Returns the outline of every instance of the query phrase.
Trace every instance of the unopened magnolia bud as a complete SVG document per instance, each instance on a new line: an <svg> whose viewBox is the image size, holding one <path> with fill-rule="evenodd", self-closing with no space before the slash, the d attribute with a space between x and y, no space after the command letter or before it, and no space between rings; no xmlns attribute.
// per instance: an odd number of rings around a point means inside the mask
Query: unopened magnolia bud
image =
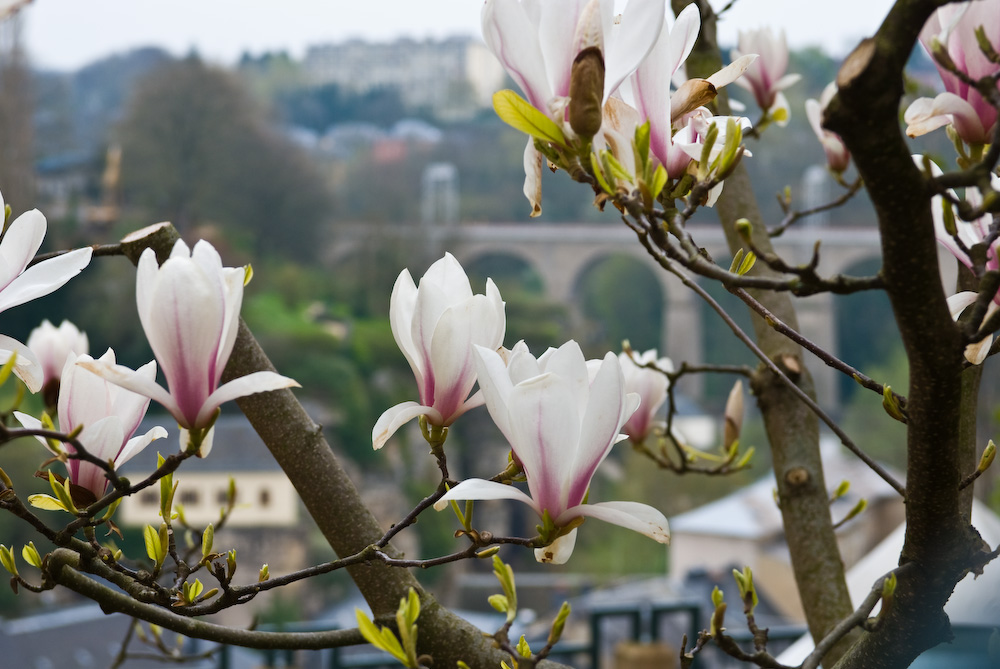
<svg viewBox="0 0 1000 669"><path fill-rule="evenodd" d="M597 47L588 47L580 52L574 60L572 67L569 94L570 98L568 110L568 115L571 128L581 137L592 138L599 130L602 123L602 103L604 87L605 68L602 53Z"/></svg>

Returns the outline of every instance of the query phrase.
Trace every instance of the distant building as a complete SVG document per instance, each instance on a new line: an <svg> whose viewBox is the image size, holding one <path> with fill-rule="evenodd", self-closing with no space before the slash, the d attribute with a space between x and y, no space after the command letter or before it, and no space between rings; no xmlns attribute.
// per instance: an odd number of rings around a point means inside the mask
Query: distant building
<svg viewBox="0 0 1000 669"><path fill-rule="evenodd" d="M173 503L183 508L183 516L188 525L200 532L208 523L218 524L221 510L226 506L230 477L237 483L235 505L223 528L215 532L214 550L222 554L235 548L239 567L237 583L255 582L260 567L267 562L271 574L278 575L300 569L308 565L307 554L309 527L301 522L300 502L296 491L265 445L242 414L228 413L220 416L215 425L214 445L208 458L189 458L173 476L178 486ZM156 441L123 468L122 474L136 482L155 469L157 451L167 455L179 449L176 422L169 416L147 416L139 432L158 424L170 431L170 437ZM159 486L153 486L123 501L116 517L118 524L132 531L147 524L158 527L161 521L159 514ZM256 598L252 604L223 612L221 621L230 624L246 624L254 610L267 605L267 598ZM299 597L303 595L300 583L281 590Z"/></svg>
<svg viewBox="0 0 1000 669"><path fill-rule="evenodd" d="M501 87L505 76L501 66L480 40L467 37L454 37L441 41L402 39L389 43L371 43L357 39L339 43L313 46L308 49L303 64L308 81L315 85L335 84L347 91L363 93L380 88L397 88L405 105L414 108L430 108L443 117L465 117L481 108L489 106L492 94Z"/></svg>

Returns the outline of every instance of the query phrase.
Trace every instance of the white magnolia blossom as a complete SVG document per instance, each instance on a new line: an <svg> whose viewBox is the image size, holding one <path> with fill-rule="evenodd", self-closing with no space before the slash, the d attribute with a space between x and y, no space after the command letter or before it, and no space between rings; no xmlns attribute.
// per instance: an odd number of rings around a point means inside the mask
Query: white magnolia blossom
<svg viewBox="0 0 1000 669"><path fill-rule="evenodd" d="M624 379L626 392L637 394L640 400L639 407L623 426L623 431L635 443L642 443L654 428L663 422L657 420L657 413L668 398L669 380L664 372L673 372L673 362L667 357L658 357L656 349L650 349L641 354L634 354L630 357L626 352L619 355L620 364ZM648 368L648 364L654 364L656 369Z"/></svg>
<svg viewBox="0 0 1000 669"><path fill-rule="evenodd" d="M425 416L430 425L447 426L466 411L483 403L481 392L469 397L476 380L473 346L483 346L495 350L501 346L506 328L505 307L498 290L491 279L487 279L485 295L474 295L468 277L458 261L449 253L432 264L416 286L408 270L404 269L397 278L390 300L390 323L395 340L410 365L418 386L419 402L411 401L401 403L385 411L375 424L372 435L373 447L378 450L402 425L419 416Z"/></svg>
<svg viewBox="0 0 1000 669"><path fill-rule="evenodd" d="M167 436L167 432L157 425L142 436L133 437L143 418L150 402L148 398L110 383L76 363L91 363L94 358L69 352L62 370L58 403L59 430L68 433L79 427L83 427L77 438L89 453L118 467L140 452L152 441ZM93 493L95 499L104 496L108 483L104 470L92 463L69 457L66 463L70 482ZM152 382L156 374L156 364L152 360L134 373ZM23 426L34 429L43 427L38 419L20 412L15 412ZM115 365L114 351L109 349L100 359L102 364ZM68 453L74 453L73 446L66 443L65 448ZM39 438L42 444L51 449L47 439Z"/></svg>
<svg viewBox="0 0 1000 669"><path fill-rule="evenodd" d="M782 91L801 80L800 74L786 74L789 57L787 42L783 29L776 33L769 27L754 30L738 31L738 48L732 51L731 56L735 60L745 54L756 54L760 57L749 67L743 77L737 80L736 84L752 92L757 103L780 127L788 123L790 110L788 102Z"/></svg>
<svg viewBox="0 0 1000 669"><path fill-rule="evenodd" d="M147 376L123 366L101 361L79 362L82 366L112 382L157 401L172 414L182 429L181 446L187 449L191 430L206 430L213 424L217 409L225 402L256 393L299 386L294 380L269 371L255 372L220 385L222 374L236 340L245 276L244 268L223 268L219 254L208 242L198 241L193 251L180 239L173 248L170 257L159 267L153 249L146 249L140 257L137 270L136 297L140 320L154 354L166 378L169 391ZM212 430L208 430L201 439L198 455L204 457L212 449Z"/></svg>
<svg viewBox="0 0 1000 669"><path fill-rule="evenodd" d="M57 329L47 318L39 326L32 330L26 343L28 347L36 356L41 366L44 377L44 384L59 380L68 357L71 352L77 356L89 353L89 342L86 333L80 331L75 324L67 320L63 321Z"/></svg>
<svg viewBox="0 0 1000 669"><path fill-rule="evenodd" d="M70 251L27 267L40 247L46 233L47 223L44 214L34 209L20 215L7 226L0 244L0 312L49 294L62 286L86 267L91 259L93 250L89 247ZM31 349L11 337L0 335L0 364L7 362L14 351L17 355L14 372L25 384L32 393L41 389L44 377L42 367ZM5 210L5 202L0 194L0 213Z"/></svg>
<svg viewBox="0 0 1000 669"><path fill-rule="evenodd" d="M515 499L528 505L542 518L549 517L557 533L551 544L534 552L539 562L565 563L575 547L576 527L583 518L591 517L632 529L665 544L669 539L667 519L655 508L635 502L584 503L592 478L616 442L627 437L619 433L639 404L639 396L625 391L625 381L618 357L609 352L603 360L587 363L577 343L571 340L558 349L550 349L536 360L521 341L510 354L508 365L497 351L476 347L480 384L491 417L507 439L524 472L530 495L511 485L478 479L467 479L448 491L434 507L442 510L450 500Z"/></svg>
<svg viewBox="0 0 1000 669"><path fill-rule="evenodd" d="M920 40L929 53L933 53L934 41L938 43L958 70L974 80L996 74L1000 66L990 61L980 49L974 32L981 26L994 49L1000 49L1000 0L983 0L975 2L954 3L940 7L927 22L920 34ZM997 110L979 92L935 61L946 90L934 98L920 98L913 102L903 116L908 125L906 132L911 137L919 136L946 125L952 125L959 136L970 145L990 144L997 122Z"/></svg>
<svg viewBox="0 0 1000 669"><path fill-rule="evenodd" d="M840 173L847 169L850 161L850 153L839 135L822 127L822 115L837 92L836 82L832 82L825 87L819 100L807 99L805 103L806 116L813 130L820 142L825 153L829 167L833 172Z"/></svg>

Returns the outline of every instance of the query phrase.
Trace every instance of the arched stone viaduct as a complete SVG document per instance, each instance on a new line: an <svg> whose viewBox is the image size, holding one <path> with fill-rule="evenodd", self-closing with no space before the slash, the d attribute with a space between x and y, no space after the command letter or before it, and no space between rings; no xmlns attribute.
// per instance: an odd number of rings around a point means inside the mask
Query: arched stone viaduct
<svg viewBox="0 0 1000 669"><path fill-rule="evenodd" d="M662 270L640 245L633 232L624 226L587 224L490 223L449 226L382 226L375 233L371 226L339 226L328 257L332 260L345 257L374 234L402 240L430 258L449 251L467 266L482 257L500 255L516 257L535 270L542 281L547 298L573 305L581 277L596 263L610 256L625 254L646 265L654 272L661 288L664 318L660 350L676 361L704 362L704 310L698 297L682 285L676 277ZM878 259L880 252L877 230L871 229L825 227L791 228L774 241L776 252L789 263L805 263L810 259L815 242L821 241L820 273L824 276L847 272L861 262ZM829 351L837 352L834 296L823 294L796 301L802 333ZM705 225L691 227L698 243L720 262L727 262L730 257L722 232L717 226ZM807 363L815 375L819 397L827 407L837 403L837 373L807 356Z"/></svg>

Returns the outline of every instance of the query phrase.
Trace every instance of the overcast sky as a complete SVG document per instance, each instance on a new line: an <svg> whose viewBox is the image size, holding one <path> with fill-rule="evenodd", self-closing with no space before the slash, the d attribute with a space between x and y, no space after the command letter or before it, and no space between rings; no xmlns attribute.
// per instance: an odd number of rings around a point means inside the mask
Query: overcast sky
<svg viewBox="0 0 1000 669"><path fill-rule="evenodd" d="M35 64L54 69L75 69L98 58L138 46L159 45L180 56L195 47L205 58L224 64L232 63L246 50L256 55L269 50L286 50L299 57L309 45L358 37L380 41L402 36L420 38L479 33L480 0L34 0L25 13L24 40ZM771 25L784 27L793 46L819 45L834 53L844 53L863 36L875 31L892 0L837 0L826 5L835 11L822 12L825 3L805 0L737 0L720 27L722 42L734 42L737 29ZM713 5L723 6L726 0L713 0Z"/></svg>

